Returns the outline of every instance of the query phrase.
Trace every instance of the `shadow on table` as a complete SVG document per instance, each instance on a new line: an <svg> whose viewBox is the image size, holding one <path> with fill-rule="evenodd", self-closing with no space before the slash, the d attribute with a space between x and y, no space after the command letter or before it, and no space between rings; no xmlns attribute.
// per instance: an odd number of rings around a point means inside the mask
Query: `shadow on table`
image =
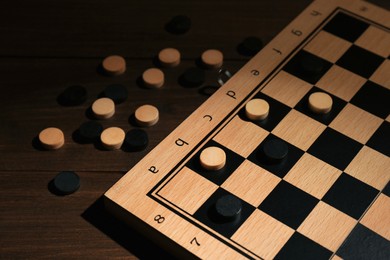
<svg viewBox="0 0 390 260"><path fill-rule="evenodd" d="M83 212L82 217L91 224L101 231L138 258L143 259L176 259L171 255L149 240L133 229L126 225L121 221L117 219L104 208L103 198L101 197L96 201L87 209Z"/></svg>

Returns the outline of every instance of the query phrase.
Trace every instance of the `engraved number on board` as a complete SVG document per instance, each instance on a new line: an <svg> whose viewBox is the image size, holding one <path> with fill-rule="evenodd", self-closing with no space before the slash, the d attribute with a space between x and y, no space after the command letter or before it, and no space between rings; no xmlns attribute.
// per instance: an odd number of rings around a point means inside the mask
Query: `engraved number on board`
<svg viewBox="0 0 390 260"><path fill-rule="evenodd" d="M194 237L191 241L190 243L193 244L194 241L196 245L199 246L200 246L200 243L198 242L196 237Z"/></svg>
<svg viewBox="0 0 390 260"><path fill-rule="evenodd" d="M165 220L165 218L164 217L160 215L156 215L154 218L154 222L155 221L159 224L163 223Z"/></svg>
<svg viewBox="0 0 390 260"><path fill-rule="evenodd" d="M257 76L261 73L257 70L252 70L251 73L252 75Z"/></svg>
<svg viewBox="0 0 390 260"><path fill-rule="evenodd" d="M302 31L293 29L291 31L294 35L299 36L303 35L302 34Z"/></svg>

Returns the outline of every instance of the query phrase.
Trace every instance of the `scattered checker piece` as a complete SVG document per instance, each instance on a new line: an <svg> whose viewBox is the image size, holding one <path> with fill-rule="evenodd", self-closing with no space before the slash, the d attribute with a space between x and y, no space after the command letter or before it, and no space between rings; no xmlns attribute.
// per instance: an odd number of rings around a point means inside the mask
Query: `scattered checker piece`
<svg viewBox="0 0 390 260"><path fill-rule="evenodd" d="M158 58L162 66L167 67L174 67L179 65L180 63L181 55L179 51L177 49L173 48L165 48L160 51L158 55Z"/></svg>
<svg viewBox="0 0 390 260"><path fill-rule="evenodd" d="M64 144L65 140L63 132L58 128L52 127L50 127L45 129L40 132L38 137L43 147L49 150L55 150L61 148Z"/></svg>
<svg viewBox="0 0 390 260"><path fill-rule="evenodd" d="M123 74L126 70L126 62L124 58L118 55L112 55L105 58L102 63L102 66L104 70L108 75L115 76Z"/></svg>

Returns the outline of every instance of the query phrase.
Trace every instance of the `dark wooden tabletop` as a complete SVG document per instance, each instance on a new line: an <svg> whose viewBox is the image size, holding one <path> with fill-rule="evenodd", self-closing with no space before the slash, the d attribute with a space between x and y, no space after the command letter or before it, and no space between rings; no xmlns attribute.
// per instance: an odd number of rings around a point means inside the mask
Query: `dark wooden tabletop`
<svg viewBox="0 0 390 260"><path fill-rule="evenodd" d="M203 1L197 0L134 1L124 0L99 1L83 0L53 1L45 0L27 1L13 0L2 4L0 11L0 218L0 259L52 258L152 258L171 255L108 214L102 204L102 195L128 170L153 148L208 97L209 91L217 87L217 71L206 71L207 81L199 88L186 88L178 84L178 78L187 68L195 66L196 61L204 50L214 48L221 50L225 58L225 67L232 72L237 71L249 58L237 53L237 45L247 36L257 36L267 43L312 1L308 0L291 1L287 0L270 1L216 0ZM106 151L91 144L78 144L71 136L83 121L88 120L88 108L106 86L113 83L125 84L129 92L129 99L116 107L117 111L113 118L101 122L104 127L117 126L127 131L136 127L128 120L138 106L148 103L157 106L161 112L158 125L146 129L150 139L149 147L143 152ZM164 87L158 90L145 89L136 82L144 70L154 66L154 57L164 47L175 47L182 52L182 63L176 68L164 69L166 80ZM81 177L81 188L70 196L58 196L50 192L48 184L58 172L64 170L73 170ZM43 129L54 125L64 131L66 141L64 147L56 151L43 151L35 142L37 134ZM67 86L81 84L88 90L88 99L82 106L64 107L57 103L57 97ZM100 74L97 68L103 58L111 54L118 54L126 57L127 69L126 74L116 77L108 77ZM164 30L164 26L174 15L182 14L191 18L192 28L184 35L174 35ZM390 2L386 0L375 0L377 4L390 8Z"/></svg>

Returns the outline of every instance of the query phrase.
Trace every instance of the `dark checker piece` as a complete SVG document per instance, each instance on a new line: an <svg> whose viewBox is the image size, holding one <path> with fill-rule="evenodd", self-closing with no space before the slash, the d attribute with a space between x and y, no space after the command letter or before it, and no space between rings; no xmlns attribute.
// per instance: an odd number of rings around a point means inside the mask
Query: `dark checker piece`
<svg viewBox="0 0 390 260"><path fill-rule="evenodd" d="M322 200L332 206L336 208L350 216L358 220L375 198L379 191L347 174L343 173L325 195Z"/></svg>
<svg viewBox="0 0 390 260"><path fill-rule="evenodd" d="M185 87L197 87L201 85L205 82L205 72L201 69L193 67L188 69L180 76L179 81L180 85L184 86Z"/></svg>
<svg viewBox="0 0 390 260"><path fill-rule="evenodd" d="M99 123L95 121L87 121L89 122L84 122L79 128L78 130L79 136L83 142L93 142L97 140L100 136L103 130L103 126Z"/></svg>
<svg viewBox="0 0 390 260"><path fill-rule="evenodd" d="M73 106L80 105L86 101L87 97L87 91L83 86L75 85L67 88L59 95L57 101L58 99L59 104L65 106Z"/></svg>
<svg viewBox="0 0 390 260"><path fill-rule="evenodd" d="M362 225L358 223L345 242L340 248L336 254L344 259L390 259L390 245L389 241Z"/></svg>
<svg viewBox="0 0 390 260"><path fill-rule="evenodd" d="M296 230L304 220L318 203L318 199L288 183L282 180L262 203L260 204L259 209L278 220Z"/></svg>
<svg viewBox="0 0 390 260"><path fill-rule="evenodd" d="M283 178L288 172L296 163L303 154L304 152L298 148L284 141L270 133L266 138L248 157L249 160L279 177Z"/></svg>
<svg viewBox="0 0 390 260"><path fill-rule="evenodd" d="M320 159L341 170L344 170L360 150L363 145L352 139L328 127L317 139L312 146L308 149L308 153L309 153Z"/></svg>
<svg viewBox="0 0 390 260"><path fill-rule="evenodd" d="M272 139L264 142L262 150L264 154L266 157L267 162L271 163L271 164L280 162L287 156L288 152L288 147L286 143L281 140L277 139Z"/></svg>
<svg viewBox="0 0 390 260"><path fill-rule="evenodd" d="M62 171L55 177L53 181L54 187L59 194L63 195L67 195L77 191L80 186L80 179L78 175L75 172L71 171Z"/></svg>
<svg viewBox="0 0 390 260"><path fill-rule="evenodd" d="M178 16L174 16L166 25L166 27L165 27L168 32L175 34L183 34L187 32L191 27L191 19L188 17L184 15L176 15Z"/></svg>
<svg viewBox="0 0 390 260"><path fill-rule="evenodd" d="M388 105L390 100L390 91L385 88L370 81L367 81L359 91L355 95L349 102L375 115L384 119L389 115L390 111L390 106Z"/></svg>
<svg viewBox="0 0 390 260"><path fill-rule="evenodd" d="M338 13L324 28L324 30L335 35L348 41L353 42L359 38L363 32L367 29L369 25L366 23L343 13Z"/></svg>
<svg viewBox="0 0 390 260"><path fill-rule="evenodd" d="M144 130L140 129L132 129L126 133L125 140L125 146L131 151L140 151L146 148L148 144L149 140L148 135Z"/></svg>
<svg viewBox="0 0 390 260"><path fill-rule="evenodd" d="M252 56L259 52L263 47L263 43L262 40L256 37L247 37L243 42L239 44L237 49L240 54L246 56Z"/></svg>
<svg viewBox="0 0 390 260"><path fill-rule="evenodd" d="M111 99L116 103L114 104L119 104L125 101L128 97L128 92L125 86L124 86L120 84L114 84L106 87L102 93L102 95Z"/></svg>
<svg viewBox="0 0 390 260"><path fill-rule="evenodd" d="M230 195L225 195L218 199L215 205L215 208L218 215L221 219L223 221L232 221L236 219L241 213L242 208L242 204L240 200L234 196Z"/></svg>
<svg viewBox="0 0 390 260"><path fill-rule="evenodd" d="M287 72L303 80L312 84L316 84L319 79L327 72L332 65L331 63L308 52L302 50L296 54L286 65L283 69Z"/></svg>
<svg viewBox="0 0 390 260"><path fill-rule="evenodd" d="M336 63L338 65L365 78L369 78L376 70L381 64L385 59L381 57L358 46L353 45L348 50Z"/></svg>
<svg viewBox="0 0 390 260"><path fill-rule="evenodd" d="M194 214L193 216L198 220L226 237L232 236L247 219L251 215L255 209L253 206L228 192L222 188L218 188L206 201ZM228 208L230 204L231 208Z"/></svg>
<svg viewBox="0 0 390 260"><path fill-rule="evenodd" d="M297 232L296 231L286 244L276 256L275 259L319 259L317 260L324 259L330 259L332 252L311 240Z"/></svg>

